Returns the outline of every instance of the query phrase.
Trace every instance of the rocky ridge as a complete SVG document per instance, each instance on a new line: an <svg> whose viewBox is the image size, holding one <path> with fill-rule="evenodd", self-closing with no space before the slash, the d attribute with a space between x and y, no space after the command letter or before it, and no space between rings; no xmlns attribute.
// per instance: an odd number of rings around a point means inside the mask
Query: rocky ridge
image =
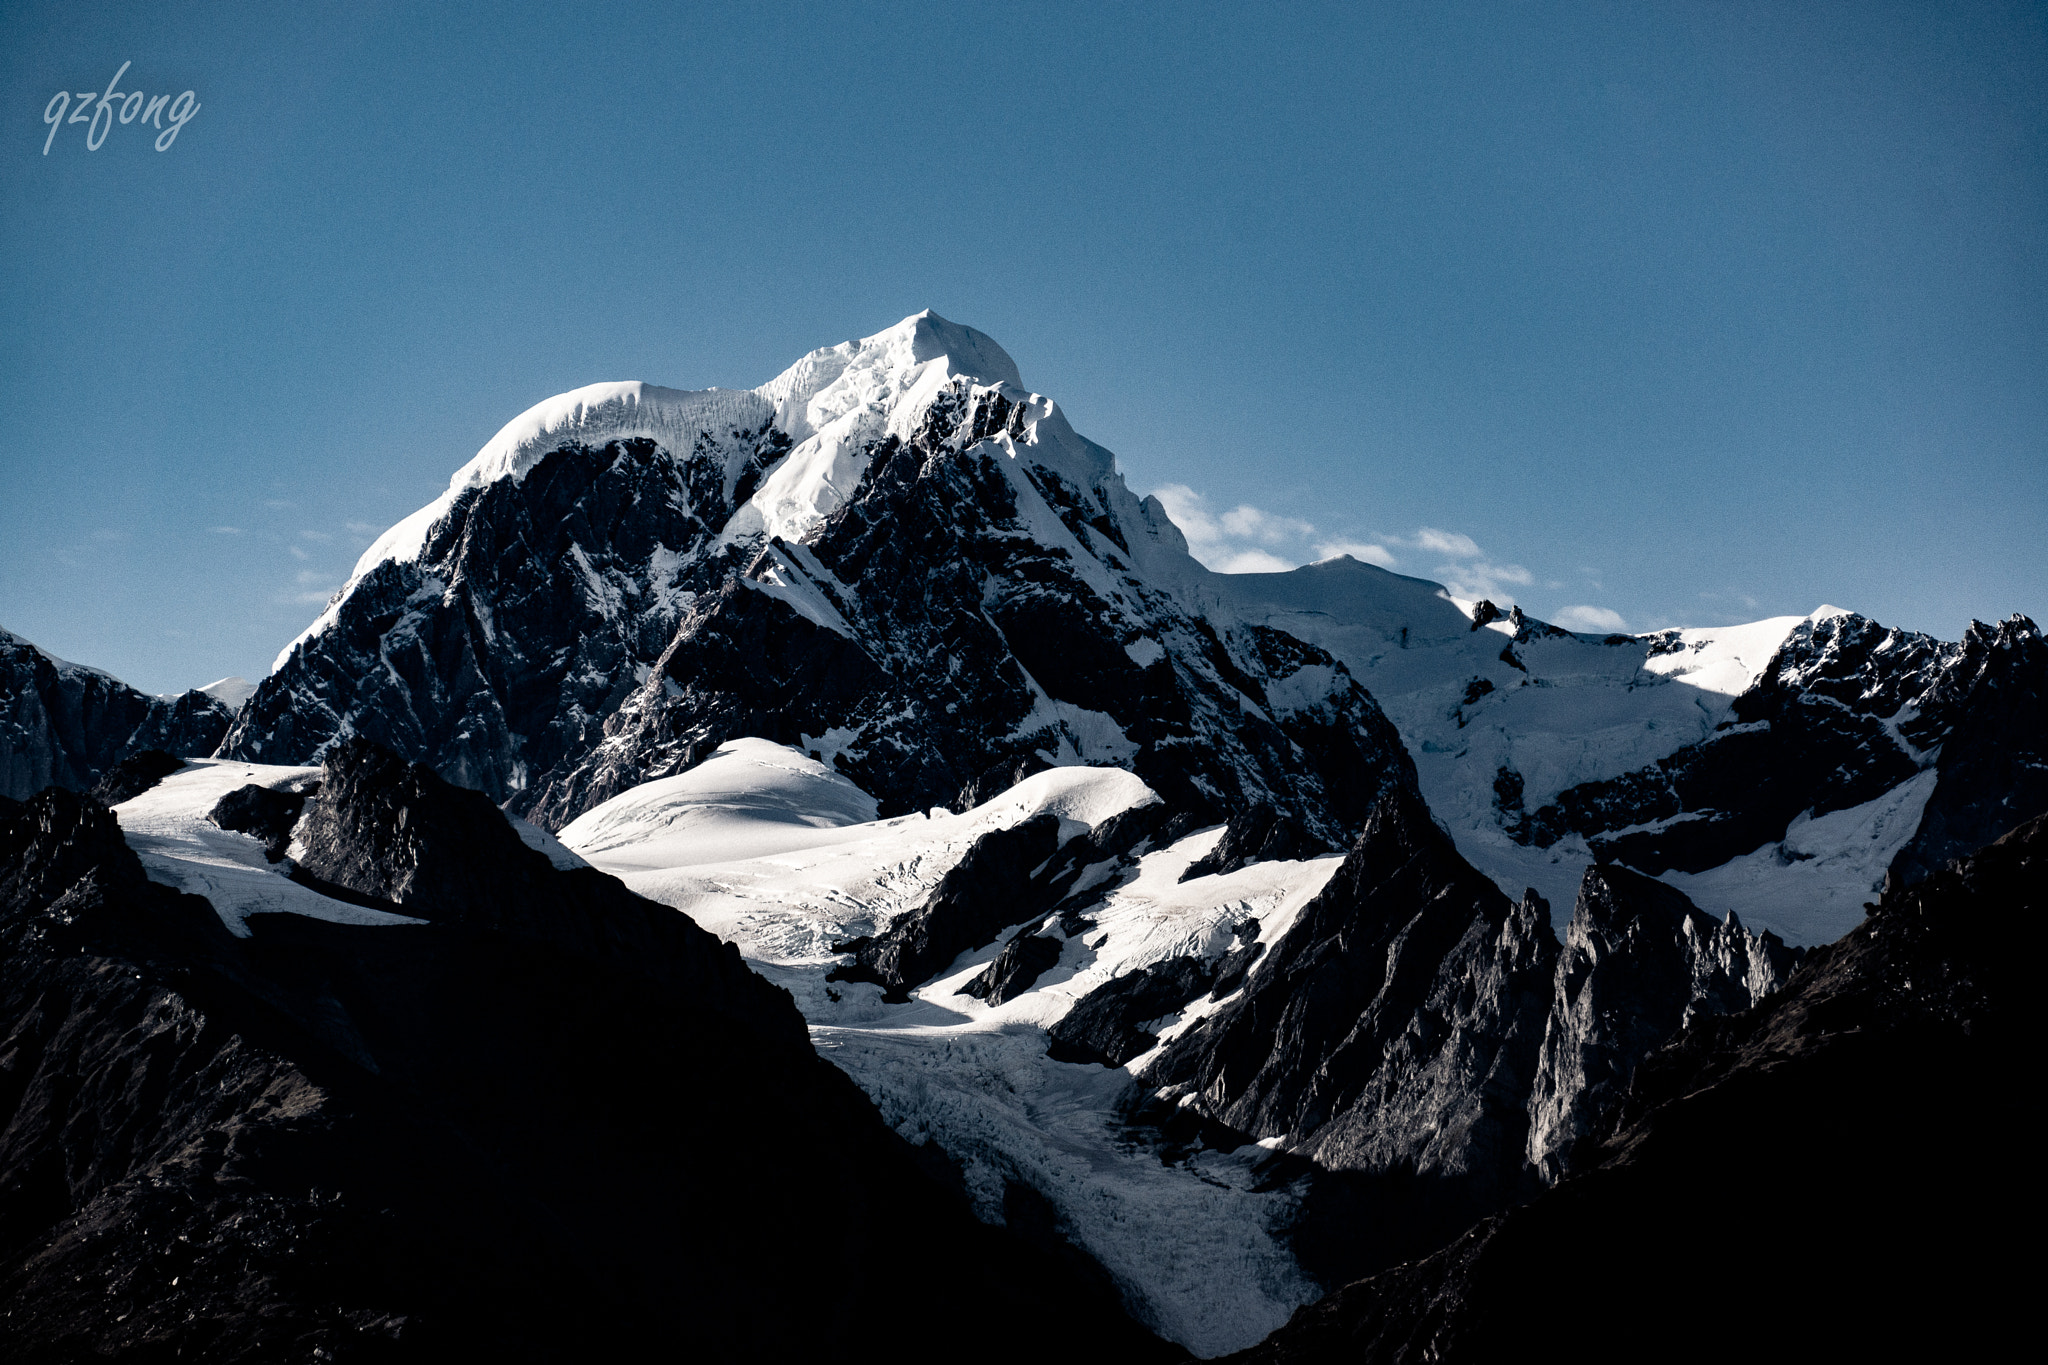
<svg viewBox="0 0 2048 1365"><path fill-rule="evenodd" d="M1744 1012L1702 1020L1639 1066L1624 1101L1602 1122L1581 1171L1525 1206L1483 1221L1443 1251L1347 1287L1304 1310L1263 1344L1232 1359L1268 1362L1496 1361L1524 1347L1527 1321L1555 1308L1559 1264L1600 1289L1601 1310L1576 1315L1573 1350L1592 1359L1637 1358L1646 1345L1680 1359L1807 1359L1818 1353L1913 1357L1998 1355L2021 1327L2024 1265L2008 1241L2013 1172L2026 1169L2024 1097L2005 1083L2026 1048L2019 976L2040 938L2048 819L2036 819L1914 886L1892 890L1852 934L1811 954L1781 990ZM1747 1295L1738 1311L1698 1313L1698 1286L1733 1272L1796 1291ZM1722 1209L1769 1207L1769 1220L1719 1216ZM1951 1160L1959 1129L1969 1134L1969 1159Z"/></svg>
<svg viewBox="0 0 2048 1365"><path fill-rule="evenodd" d="M23 801L51 784L75 791L88 791L108 769L130 756L153 748L185 757L211 754L227 733L233 714L215 698L196 688L171 699L150 697L99 670L62 661L15 635L0 629L0 795Z"/></svg>

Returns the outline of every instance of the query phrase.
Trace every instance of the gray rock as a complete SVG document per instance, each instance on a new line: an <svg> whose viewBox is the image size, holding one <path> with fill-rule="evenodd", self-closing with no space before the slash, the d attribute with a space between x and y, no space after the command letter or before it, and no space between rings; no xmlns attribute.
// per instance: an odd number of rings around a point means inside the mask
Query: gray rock
<svg viewBox="0 0 2048 1365"><path fill-rule="evenodd" d="M1801 955L1768 932L1753 936L1734 915L1717 922L1674 888L1619 866L1607 865L1587 869L1556 967L1554 1000L1544 1031L1541 1058L1529 1104L1528 1160L1546 1182L1555 1182L1567 1169L1573 1148L1623 1094L1638 1063L1700 1016L1728 1014L1747 1009L1783 984Z"/></svg>
<svg viewBox="0 0 2048 1365"><path fill-rule="evenodd" d="M117 762L149 750L161 750L180 758L210 755L225 735L232 716L217 700L195 689L171 699L150 697L100 670L59 660L23 638L0 629L0 794L21 800L52 784L73 791L89 791Z"/></svg>
<svg viewBox="0 0 2048 1365"><path fill-rule="evenodd" d="M1400 792L1382 799L1339 871L1252 971L1242 991L1202 1026L1178 1036L1143 1077L1211 1118L1257 1138L1278 1138L1325 1170L1378 1173L1399 1170L1458 1182L1479 1207L1506 1197L1521 1184L1527 1113L1557 950L1545 903L1532 892L1513 903L1460 856L1417 796Z"/></svg>

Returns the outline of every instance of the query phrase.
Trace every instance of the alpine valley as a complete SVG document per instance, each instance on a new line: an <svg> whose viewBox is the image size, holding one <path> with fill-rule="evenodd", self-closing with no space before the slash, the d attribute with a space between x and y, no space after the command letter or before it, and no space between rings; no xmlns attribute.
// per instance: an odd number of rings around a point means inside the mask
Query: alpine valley
<svg viewBox="0 0 2048 1365"><path fill-rule="evenodd" d="M2020 615L1942 642L1835 608L1732 627L1583 635L1345 557L1281 573L1218 575L987 336L924 312L870 338L817 351L752 391L597 384L540 403L499 431L431 503L383 534L266 678L157 699L0 632L0 1359L37 1360L772 1358L870 1350L1012 1359L1497 1360L1536 1334L1594 1360L1999 1340L2019 1301L1992 1226L2020 1173L2018 964L2036 955L2048 793L2048 642Z"/></svg>

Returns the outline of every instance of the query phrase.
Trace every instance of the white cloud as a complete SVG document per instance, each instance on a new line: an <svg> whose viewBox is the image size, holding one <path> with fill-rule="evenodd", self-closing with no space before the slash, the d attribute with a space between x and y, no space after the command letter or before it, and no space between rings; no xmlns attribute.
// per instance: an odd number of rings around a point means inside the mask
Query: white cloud
<svg viewBox="0 0 2048 1365"><path fill-rule="evenodd" d="M1471 537L1460 533L1448 532L1436 528L1421 527L1412 541L1416 548L1460 559L1479 558L1481 550Z"/></svg>
<svg viewBox="0 0 2048 1365"><path fill-rule="evenodd" d="M1556 623L1576 630L1619 632L1626 629L1627 623L1620 614L1610 609L1587 605L1577 605L1564 608L1555 616Z"/></svg>
<svg viewBox="0 0 2048 1365"><path fill-rule="evenodd" d="M1314 548L1319 559L1329 559L1347 555L1362 562L1373 564L1383 568L1392 569L1398 564L1398 560L1384 545L1357 541L1337 540L1318 542Z"/></svg>
<svg viewBox="0 0 2048 1365"><path fill-rule="evenodd" d="M1515 604L1515 587L1526 587L1533 583L1533 574L1525 567L1515 564L1495 564L1480 558L1462 563L1446 563L1438 566L1434 571L1439 580L1453 595L1461 598L1490 600L1502 606Z"/></svg>
<svg viewBox="0 0 2048 1365"><path fill-rule="evenodd" d="M226 525L209 527L211 533L219 535L240 535L245 533L242 528Z"/></svg>
<svg viewBox="0 0 2048 1365"><path fill-rule="evenodd" d="M309 560L311 557L307 551L298 545L294 544L288 547L291 554L297 559L302 561Z"/></svg>
<svg viewBox="0 0 2048 1365"><path fill-rule="evenodd" d="M1184 484L1166 484L1153 492L1188 540L1190 553L1208 568L1223 573L1284 572L1304 562L1297 543L1314 533L1313 524L1243 504L1219 515L1210 511L1203 496ZM1297 551L1290 559L1274 553L1275 549Z"/></svg>
<svg viewBox="0 0 2048 1365"><path fill-rule="evenodd" d="M333 539L330 533L307 529L300 532L301 538L313 541L324 542Z"/></svg>
<svg viewBox="0 0 2048 1365"><path fill-rule="evenodd" d="M1320 560L1346 556L1390 570L1399 564L1403 553L1427 554L1440 560L1432 574L1456 597L1491 600L1504 607L1515 603L1515 590L1533 585L1536 576L1522 564L1491 562L1471 535L1425 525L1408 538L1375 533L1370 540L1334 537L1316 540L1313 523L1244 504L1220 513L1212 509L1201 494L1184 484L1167 484L1153 492L1186 537L1193 557L1212 570L1224 573L1283 572L1313 558Z"/></svg>
<svg viewBox="0 0 2048 1365"><path fill-rule="evenodd" d="M321 571L303 570L295 575L295 588L283 596L282 600L292 604L326 604L340 587L332 581L331 576Z"/></svg>
<svg viewBox="0 0 2048 1365"><path fill-rule="evenodd" d="M1286 572L1298 567L1298 562L1281 558L1265 550L1253 548L1230 551L1219 560L1207 565L1217 572L1231 574L1248 573Z"/></svg>
<svg viewBox="0 0 2048 1365"><path fill-rule="evenodd" d="M1298 519L1272 514L1248 505L1241 505L1219 518L1223 530L1233 537L1252 539L1268 545L1277 545L1314 534L1313 524Z"/></svg>
<svg viewBox="0 0 2048 1365"><path fill-rule="evenodd" d="M374 524L358 521L348 521L345 528L358 536L373 536L379 533L380 528Z"/></svg>

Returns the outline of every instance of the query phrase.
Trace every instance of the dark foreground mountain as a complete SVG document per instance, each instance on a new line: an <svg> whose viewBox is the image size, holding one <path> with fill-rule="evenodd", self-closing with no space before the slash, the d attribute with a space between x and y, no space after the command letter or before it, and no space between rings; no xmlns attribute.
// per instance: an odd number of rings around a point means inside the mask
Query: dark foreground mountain
<svg viewBox="0 0 2048 1365"><path fill-rule="evenodd" d="M557 870L482 799L360 742L337 749L301 823L299 878L331 894L425 921L372 927L273 913L250 916L251 938L232 937L207 901L149 882L105 806L56 788L0 809L0 1358L102 1360L798 1358L866 1348L922 1354L980 1337L978 1354L1036 1360L1077 1338L1141 1360L1170 1353L1130 1322L1070 1250L979 1224L946 1182L946 1161L891 1134L853 1083L817 1057L786 994L747 970L733 949L592 869Z"/></svg>
<svg viewBox="0 0 2048 1365"><path fill-rule="evenodd" d="M1526 1352L1532 1324L1569 1317L1569 1350L1575 1359L1995 1359L2023 1337L2029 1261L2016 1243L2038 1204L2026 1063L2036 1028L2021 991L2041 946L2048 819L2038 819L1914 887L1893 891L1847 939L1814 952L1781 991L1747 1012L1699 1021L1638 1069L1626 1098L1576 1162L1580 1173L1526 1205L1481 1223L1445 1250L1340 1290L1237 1359L1270 1362L1499 1361Z"/></svg>
<svg viewBox="0 0 2048 1365"><path fill-rule="evenodd" d="M98 670L61 661L16 635L0 629L0 796L21 800L52 784L76 791L86 791L120 760L152 748L188 757L211 754L227 733L233 712L207 693L196 688L174 698L152 698Z"/></svg>

